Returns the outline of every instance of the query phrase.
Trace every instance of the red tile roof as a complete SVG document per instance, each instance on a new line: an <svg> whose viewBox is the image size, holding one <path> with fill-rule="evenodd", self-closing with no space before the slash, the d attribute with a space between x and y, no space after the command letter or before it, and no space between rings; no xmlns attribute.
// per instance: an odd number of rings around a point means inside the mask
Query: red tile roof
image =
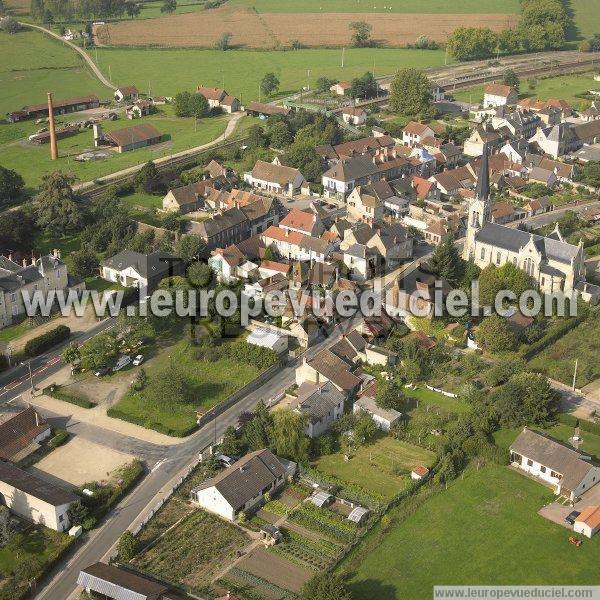
<svg viewBox="0 0 600 600"><path fill-rule="evenodd" d="M315 214L299 210L294 208L280 221L280 227L299 230L310 235L316 218Z"/></svg>
<svg viewBox="0 0 600 600"><path fill-rule="evenodd" d="M291 244L299 245L301 243L303 236L302 234L297 232L285 230L279 227L275 226L271 226L261 234L262 239L265 240L271 239L279 241L287 242Z"/></svg>

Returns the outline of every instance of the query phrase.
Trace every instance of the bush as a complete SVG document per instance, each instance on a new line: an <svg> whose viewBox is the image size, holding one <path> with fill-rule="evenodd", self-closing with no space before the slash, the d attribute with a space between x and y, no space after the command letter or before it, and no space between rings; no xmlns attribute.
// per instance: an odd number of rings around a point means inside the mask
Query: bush
<svg viewBox="0 0 600 600"><path fill-rule="evenodd" d="M57 384L52 384L42 390L44 394L62 401L67 402L88 409L95 407L95 403L81 396L74 394Z"/></svg>
<svg viewBox="0 0 600 600"><path fill-rule="evenodd" d="M579 426L581 430L595 435L600 435L600 423L594 423L589 421L583 420L579 420L575 417L569 414L563 413L559 413L557 418L559 422L569 426L574 427Z"/></svg>
<svg viewBox="0 0 600 600"><path fill-rule="evenodd" d="M68 338L71 332L68 326L60 325L59 326L39 336L28 341L25 345L24 351L27 356L33 357L41 354Z"/></svg>
<svg viewBox="0 0 600 600"><path fill-rule="evenodd" d="M49 444L52 448L56 448L62 445L68 440L70 436L69 432L62 430L58 430L55 435L50 441Z"/></svg>

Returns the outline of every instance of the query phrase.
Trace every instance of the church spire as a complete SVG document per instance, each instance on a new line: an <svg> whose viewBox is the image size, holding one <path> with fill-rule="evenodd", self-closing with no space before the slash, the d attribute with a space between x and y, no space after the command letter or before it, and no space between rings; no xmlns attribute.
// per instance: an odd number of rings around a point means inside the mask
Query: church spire
<svg viewBox="0 0 600 600"><path fill-rule="evenodd" d="M475 192L475 199L485 201L489 198L489 175L488 152L488 143L484 141L481 165Z"/></svg>

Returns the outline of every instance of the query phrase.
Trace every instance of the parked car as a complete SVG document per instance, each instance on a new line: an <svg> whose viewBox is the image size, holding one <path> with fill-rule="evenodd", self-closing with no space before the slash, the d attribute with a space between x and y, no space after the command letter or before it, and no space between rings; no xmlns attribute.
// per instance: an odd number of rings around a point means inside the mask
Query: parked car
<svg viewBox="0 0 600 600"><path fill-rule="evenodd" d="M232 458L228 456L222 454L216 454L215 458L221 465L222 466L226 468L230 467L234 464L235 460Z"/></svg>
<svg viewBox="0 0 600 600"><path fill-rule="evenodd" d="M93 373L97 377L102 377L110 373L111 372L111 368L105 365L104 365L100 367Z"/></svg>
<svg viewBox="0 0 600 600"><path fill-rule="evenodd" d="M144 356L140 354L141 355L137 355L133 360L133 365L135 366L139 366L144 360Z"/></svg>
<svg viewBox="0 0 600 600"><path fill-rule="evenodd" d="M565 519L566 523L570 525L574 525L576 518L580 515L580 511L572 511Z"/></svg>
<svg viewBox="0 0 600 600"><path fill-rule="evenodd" d="M120 357L119 358L114 366L113 367L111 371L116 372L120 370L131 363L132 361L131 356L129 355L124 355Z"/></svg>

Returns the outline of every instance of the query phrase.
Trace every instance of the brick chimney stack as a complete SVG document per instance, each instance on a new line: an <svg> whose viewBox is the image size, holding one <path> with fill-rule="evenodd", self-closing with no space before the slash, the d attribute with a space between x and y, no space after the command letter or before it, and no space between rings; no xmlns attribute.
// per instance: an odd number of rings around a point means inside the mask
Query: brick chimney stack
<svg viewBox="0 0 600 600"><path fill-rule="evenodd" d="M56 137L54 117L53 109L52 92L47 92L48 102L49 129L50 137L50 144L51 160L57 160L58 156L57 144Z"/></svg>

